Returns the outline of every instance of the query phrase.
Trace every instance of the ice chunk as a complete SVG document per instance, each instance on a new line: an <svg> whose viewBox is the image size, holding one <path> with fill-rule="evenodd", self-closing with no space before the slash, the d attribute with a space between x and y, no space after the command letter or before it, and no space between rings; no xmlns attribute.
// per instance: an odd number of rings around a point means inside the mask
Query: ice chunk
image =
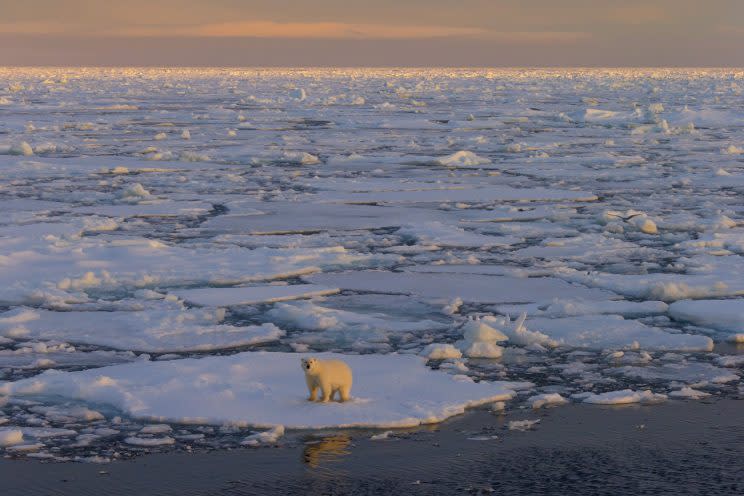
<svg viewBox="0 0 744 496"><path fill-rule="evenodd" d="M489 164L492 162L487 158L481 157L470 151L462 150L436 160L436 162L440 165L451 167L471 167Z"/></svg>
<svg viewBox="0 0 744 496"><path fill-rule="evenodd" d="M532 396L526 400L533 409L537 409L548 406L555 406L562 405L568 403L568 400L559 394L557 393L548 393Z"/></svg>
<svg viewBox="0 0 744 496"><path fill-rule="evenodd" d="M503 348L496 343L509 340L505 334L484 322L482 319L470 319L462 326L463 340L456 343L465 356L473 358L499 358L503 352Z"/></svg>
<svg viewBox="0 0 744 496"><path fill-rule="evenodd" d="M140 430L140 434L164 434L172 432L172 428L166 424L152 424L144 427Z"/></svg>
<svg viewBox="0 0 744 496"><path fill-rule="evenodd" d="M611 211L605 211L601 219L602 223L606 224L612 222L622 222L646 234L658 234L657 224L644 212L633 210L629 210L625 212Z"/></svg>
<svg viewBox="0 0 744 496"><path fill-rule="evenodd" d="M509 339L510 343L520 346L540 346L552 348L559 346L559 342L553 339L549 336L538 331L529 330L525 325L525 321L527 317L527 313L522 313L518 319L512 323L508 316L504 317L494 316L486 316L481 319L492 326L498 326Z"/></svg>
<svg viewBox="0 0 744 496"><path fill-rule="evenodd" d="M147 198L151 196L151 193L143 187L143 185L139 183L133 183L120 192L119 196L124 200L137 200L143 198Z"/></svg>
<svg viewBox="0 0 744 496"><path fill-rule="evenodd" d="M316 156L312 154L305 152L284 152L281 159L282 161L302 165L314 165L320 163L320 159Z"/></svg>
<svg viewBox="0 0 744 496"><path fill-rule="evenodd" d="M131 445L142 447L153 447L167 445L171 445L175 443L175 439L167 436L163 437L151 437L145 438L134 436L129 437L125 438L124 442Z"/></svg>
<svg viewBox="0 0 744 496"><path fill-rule="evenodd" d="M690 399L695 400L705 398L711 396L710 394L702 391L696 390L690 387L682 387L681 389L670 392L669 396L673 398Z"/></svg>
<svg viewBox="0 0 744 496"><path fill-rule="evenodd" d="M615 405L635 403L639 403L650 404L662 402L667 399L667 395L653 393L649 390L637 391L627 389L625 390L613 391L597 394L590 394L583 399L584 403L606 405Z"/></svg>
<svg viewBox="0 0 744 496"><path fill-rule="evenodd" d="M22 142L15 143L8 146L0 146L0 154L4 154L26 156L33 156L33 150L31 146L26 141L20 141Z"/></svg>
<svg viewBox="0 0 744 496"><path fill-rule="evenodd" d="M507 427L510 430L524 431L531 430L541 421L539 419L532 420L527 419L523 420L513 420L508 422Z"/></svg>
<svg viewBox="0 0 744 496"><path fill-rule="evenodd" d="M420 354L420 355L434 360L453 359L457 359L462 357L462 352L457 348L451 344L431 343L424 348Z"/></svg>
<svg viewBox="0 0 744 496"><path fill-rule="evenodd" d="M267 431L257 433L247 436L241 443L242 445L251 446L256 446L264 444L275 444L283 436L285 431L284 426L278 425Z"/></svg>

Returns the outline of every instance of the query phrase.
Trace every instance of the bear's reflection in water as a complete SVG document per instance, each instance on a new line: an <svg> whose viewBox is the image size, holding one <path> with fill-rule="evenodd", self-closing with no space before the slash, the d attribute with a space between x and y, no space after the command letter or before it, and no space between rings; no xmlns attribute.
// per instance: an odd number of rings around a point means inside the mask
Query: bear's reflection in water
<svg viewBox="0 0 744 496"><path fill-rule="evenodd" d="M311 468L316 468L324 464L338 461L351 452L348 449L351 443L351 436L343 434L339 434L307 442L303 452L303 462Z"/></svg>

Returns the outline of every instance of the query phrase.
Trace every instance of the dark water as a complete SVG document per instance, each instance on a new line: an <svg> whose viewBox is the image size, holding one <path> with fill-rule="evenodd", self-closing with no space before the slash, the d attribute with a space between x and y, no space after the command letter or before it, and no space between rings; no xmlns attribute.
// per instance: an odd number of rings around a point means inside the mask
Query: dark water
<svg viewBox="0 0 744 496"><path fill-rule="evenodd" d="M356 431L301 438L291 446L193 454L169 454L145 456L132 461L103 465L77 464L46 464L25 460L0 460L0 492L3 496L30 495L348 495L512 494L521 495L739 495L744 494L744 400L715 400L707 403L673 402L655 406L605 407L574 405L538 412L527 411L509 416L509 420L522 418L541 419L535 431L522 432L506 430L505 419L486 411L476 411L439 426L401 433L382 441L369 441L369 432ZM487 438L495 435L499 438L475 441L467 438Z"/></svg>

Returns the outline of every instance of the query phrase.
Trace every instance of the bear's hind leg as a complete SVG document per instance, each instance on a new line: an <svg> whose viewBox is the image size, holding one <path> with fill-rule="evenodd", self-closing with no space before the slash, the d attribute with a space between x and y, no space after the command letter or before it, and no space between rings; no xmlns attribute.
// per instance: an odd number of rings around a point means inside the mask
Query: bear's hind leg
<svg viewBox="0 0 744 496"><path fill-rule="evenodd" d="M352 389L348 386L343 386L338 389L340 398L340 402L345 402L350 400L350 389Z"/></svg>

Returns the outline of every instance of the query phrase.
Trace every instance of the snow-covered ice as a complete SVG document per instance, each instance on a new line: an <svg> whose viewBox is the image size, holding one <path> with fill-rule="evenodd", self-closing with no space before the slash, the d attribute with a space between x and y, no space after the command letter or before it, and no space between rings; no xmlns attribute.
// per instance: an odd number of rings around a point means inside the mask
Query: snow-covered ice
<svg viewBox="0 0 744 496"><path fill-rule="evenodd" d="M156 305L139 311L67 311L61 312L20 307L0 314L0 335L24 339L62 340L70 342L104 346L124 350L155 352L202 351L232 348L274 341L284 335L284 331L270 323L259 325L235 326L223 324L224 310L195 310L170 306Z"/></svg>
<svg viewBox="0 0 744 496"><path fill-rule="evenodd" d="M744 299L732 299L728 300L683 300L672 303L669 309L669 314L673 319L685 322L689 322L699 326L705 327L726 333L738 334L744 331Z"/></svg>
<svg viewBox="0 0 744 496"><path fill-rule="evenodd" d="M206 288L177 290L171 293L190 303L201 306L226 307L230 306L277 302L296 299L301 299L327 295L337 293L339 289L307 284L309 285L274 285L239 287L221 288Z"/></svg>
<svg viewBox="0 0 744 496"><path fill-rule="evenodd" d="M323 359L344 359L355 373L351 402L316 403L307 401L307 391L299 360L309 355L277 352L249 352L228 356L120 365L77 372L48 371L36 377L2 385L0 391L13 397L60 397L108 405L136 418L190 424L230 424L260 427L311 428L346 427L407 427L442 421L471 407L512 398L515 394L514 389L525 386L518 383L465 381L446 373L433 371L424 366L424 358L408 355L316 355ZM133 443L145 443L136 437Z"/></svg>

